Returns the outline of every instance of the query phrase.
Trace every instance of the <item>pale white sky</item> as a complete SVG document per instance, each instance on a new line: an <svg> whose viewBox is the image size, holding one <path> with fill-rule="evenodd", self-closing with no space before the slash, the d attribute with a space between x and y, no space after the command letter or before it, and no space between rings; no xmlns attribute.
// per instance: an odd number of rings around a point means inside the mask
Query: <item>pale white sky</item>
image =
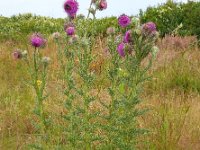
<svg viewBox="0 0 200 150"><path fill-rule="evenodd" d="M56 17L60 17L62 18L67 16L63 8L63 4L66 0L0 0L0 15L6 16L10 16L15 15L21 13L32 13L38 15ZM157 4L166 2L166 0L107 0L108 4L108 9L97 13L97 17L113 16L118 16L124 13L128 15L135 15L139 13L139 9L141 9L145 10L148 6L152 6L157 5ZM82 13L82 14L86 15L87 13L87 9L91 0L77 0L79 3L79 9L78 14ZM187 2L187 0L175 0L178 2Z"/></svg>

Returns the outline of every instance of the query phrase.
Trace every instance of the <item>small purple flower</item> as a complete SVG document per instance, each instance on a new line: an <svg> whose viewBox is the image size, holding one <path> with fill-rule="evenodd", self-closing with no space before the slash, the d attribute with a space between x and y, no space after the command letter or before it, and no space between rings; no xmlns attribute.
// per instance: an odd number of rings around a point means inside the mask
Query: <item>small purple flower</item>
<svg viewBox="0 0 200 150"><path fill-rule="evenodd" d="M124 39L124 43L130 43L132 39L131 38L131 30L128 30L125 34Z"/></svg>
<svg viewBox="0 0 200 150"><path fill-rule="evenodd" d="M146 35L152 35L156 33L156 27L155 23L151 22L149 22L142 25L142 33Z"/></svg>
<svg viewBox="0 0 200 150"><path fill-rule="evenodd" d="M31 37L31 42L32 46L36 47L40 47L45 45L46 41L40 34L36 33L34 33Z"/></svg>
<svg viewBox="0 0 200 150"><path fill-rule="evenodd" d="M129 24L130 26L131 20L127 15L124 14L122 15L118 18L118 24L122 27L127 27Z"/></svg>
<svg viewBox="0 0 200 150"><path fill-rule="evenodd" d="M74 18L75 17L78 10L78 2L75 0L67 0L64 4L64 8L66 13L72 18Z"/></svg>
<svg viewBox="0 0 200 150"><path fill-rule="evenodd" d="M100 0L98 8L100 9L98 10L103 10L107 8L107 1L105 0Z"/></svg>
<svg viewBox="0 0 200 150"><path fill-rule="evenodd" d="M23 58L22 57L22 52L18 50L15 50L12 54L12 55L15 60Z"/></svg>
<svg viewBox="0 0 200 150"><path fill-rule="evenodd" d="M120 43L117 48L117 50L119 54L121 57L125 57L125 51L124 53L125 45L124 43Z"/></svg>
<svg viewBox="0 0 200 150"><path fill-rule="evenodd" d="M71 36L75 34L75 27L71 26L67 28L66 27L66 31L67 35Z"/></svg>

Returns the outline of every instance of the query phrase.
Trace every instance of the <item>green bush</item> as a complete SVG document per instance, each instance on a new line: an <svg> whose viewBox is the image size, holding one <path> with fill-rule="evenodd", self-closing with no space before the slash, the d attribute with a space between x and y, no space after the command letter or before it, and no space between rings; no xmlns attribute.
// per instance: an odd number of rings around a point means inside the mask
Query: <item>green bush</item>
<svg viewBox="0 0 200 150"><path fill-rule="evenodd" d="M34 32L38 32L44 35L48 36L55 32L63 32L64 24L68 20L60 18L58 19L47 17L35 16L31 14L25 14L21 15L20 13L20 15L9 17L11 18L2 17L1 15L0 20L0 41L8 40L19 41L26 41L28 36ZM105 36L106 32L106 29L111 26L118 28L117 19L116 17L112 17L100 19L95 19L97 20L93 21L90 19L86 19L79 17L77 17L75 24L76 24L77 32L78 32L82 35L87 32L87 33L91 34L91 28L95 28L95 34L93 31L93 36Z"/></svg>
<svg viewBox="0 0 200 150"><path fill-rule="evenodd" d="M140 12L140 18L142 22L143 23L148 21L152 21L156 23L159 31L160 31L161 36L165 36L167 34L172 34L176 30L178 26L182 24L182 28L179 29L177 34L182 35L197 35L199 39L200 35L200 25L199 27L200 21L200 2L197 2L189 1L186 3L177 3L172 1L168 1L167 3L162 4L155 7L148 7L145 12L141 11Z"/></svg>

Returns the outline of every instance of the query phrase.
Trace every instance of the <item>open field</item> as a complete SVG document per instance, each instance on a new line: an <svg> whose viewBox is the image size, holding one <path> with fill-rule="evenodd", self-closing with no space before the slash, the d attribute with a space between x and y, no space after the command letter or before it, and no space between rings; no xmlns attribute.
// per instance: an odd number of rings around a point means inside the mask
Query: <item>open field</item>
<svg viewBox="0 0 200 150"><path fill-rule="evenodd" d="M146 114L139 118L139 126L150 130L149 134L140 137L140 141L137 147L140 149L171 150L196 150L200 149L200 62L200 50L194 42L196 38L192 37L179 38L175 39L169 36L157 43L160 49L159 53L153 67L148 73L154 77L149 81L144 83L144 88L142 95L143 101L139 107L150 109ZM30 87L26 85L25 79L30 79L22 62L13 59L11 54L14 47L31 50L29 44L24 44L17 45L13 42L8 41L0 44L0 130L0 149L4 150L11 149L27 149L27 144L37 142L37 131L31 122L38 122L37 118L33 115L34 99L34 93ZM62 87L62 82L59 77L58 62L56 54L56 46L50 37L47 46L41 51L51 58L50 69L48 73L48 80L47 89L49 96L44 104L44 109L49 118L52 120L53 124L65 125L65 122L59 117L66 111L63 107L63 94L59 92ZM106 55L104 51L105 46L103 41L99 38L97 38L96 46L94 46L93 52L98 54L97 61L91 68L99 77L96 82L97 86L100 82L106 86L106 81L102 75L102 67L106 61ZM51 144L58 143L62 144L62 133L59 127L52 127L51 133ZM100 98L109 101L107 94L102 90L100 93ZM99 105L94 103L91 109L99 109ZM93 94L97 93L93 88ZM47 148L52 145L47 145Z"/></svg>

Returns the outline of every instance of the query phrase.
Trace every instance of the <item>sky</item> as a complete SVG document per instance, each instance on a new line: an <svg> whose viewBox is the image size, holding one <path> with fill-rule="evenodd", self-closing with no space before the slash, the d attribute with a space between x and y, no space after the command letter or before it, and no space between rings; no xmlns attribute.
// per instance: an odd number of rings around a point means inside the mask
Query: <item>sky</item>
<svg viewBox="0 0 200 150"><path fill-rule="evenodd" d="M63 18L67 16L63 8L63 4L66 0L0 0L0 15L2 15L8 17L19 14L20 13L30 13L43 16L48 16L56 18ZM105 17L110 16L118 16L124 13L128 15L136 15L139 13L139 9L145 10L148 6L155 6L162 3L166 2L166 0L107 0L108 6L109 7L105 10L97 13L97 18ZM82 14L86 15L88 11L87 10L91 0L77 0L79 3L79 9L78 14ZM177 2L187 2L187 0L174 0Z"/></svg>

